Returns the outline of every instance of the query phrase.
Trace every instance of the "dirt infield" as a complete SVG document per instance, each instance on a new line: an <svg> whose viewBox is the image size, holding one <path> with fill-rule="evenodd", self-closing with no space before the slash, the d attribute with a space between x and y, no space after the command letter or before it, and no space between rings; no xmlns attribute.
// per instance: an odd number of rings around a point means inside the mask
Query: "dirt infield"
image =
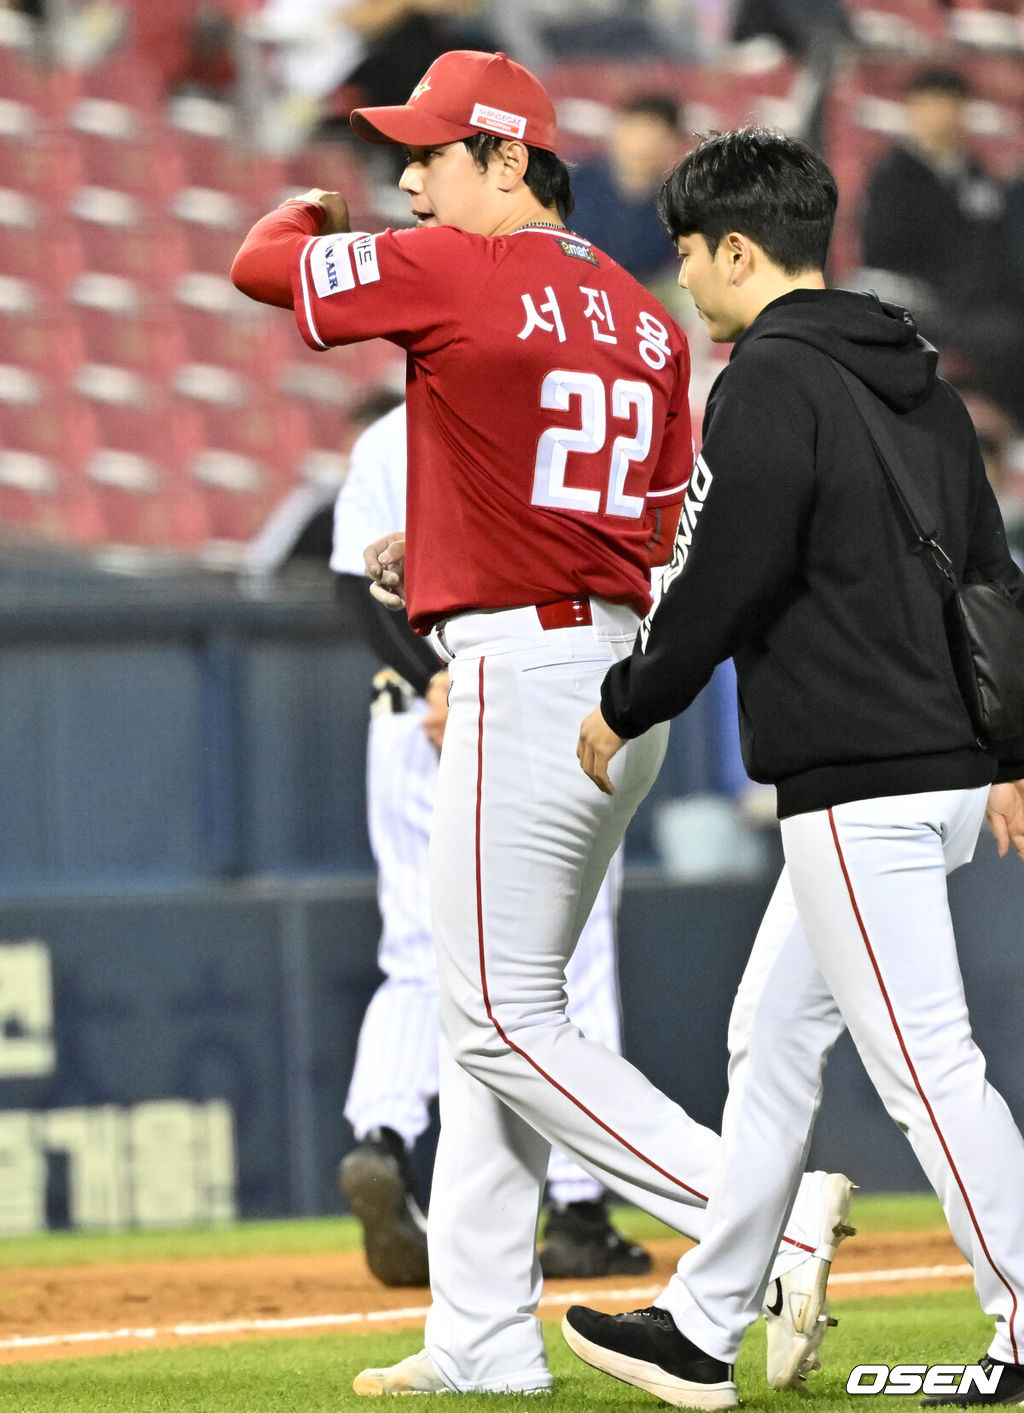
<svg viewBox="0 0 1024 1413"><path fill-rule="evenodd" d="M430 1295L426 1289L386 1289L368 1275L362 1255L334 1254L322 1256L262 1256L203 1261L138 1262L56 1268L0 1270L0 1363L82 1356L200 1341L340 1330L392 1329L421 1322ZM970 1272L949 1237L938 1231L863 1235L841 1246L834 1268L834 1299L867 1294L892 1294L960 1287L970 1282ZM589 1282L547 1281L540 1314L558 1318L567 1304L581 1298L613 1309L647 1300L665 1283L686 1243L679 1239L649 1243L656 1265L650 1276L628 1283L621 1277Z"/></svg>

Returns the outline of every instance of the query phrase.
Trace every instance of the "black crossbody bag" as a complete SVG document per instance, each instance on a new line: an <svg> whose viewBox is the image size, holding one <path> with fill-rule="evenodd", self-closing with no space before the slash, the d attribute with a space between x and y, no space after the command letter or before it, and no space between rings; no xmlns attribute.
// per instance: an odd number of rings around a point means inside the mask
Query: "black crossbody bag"
<svg viewBox="0 0 1024 1413"><path fill-rule="evenodd" d="M995 580L959 584L951 562L937 538L937 528L927 532L923 526L935 523L910 478L871 393L864 383L831 358L865 423L878 456L921 548L927 553L941 577L936 585L942 595L945 629L956 680L977 737L983 745L1005 741L1024 733L1024 616L1006 588Z"/></svg>

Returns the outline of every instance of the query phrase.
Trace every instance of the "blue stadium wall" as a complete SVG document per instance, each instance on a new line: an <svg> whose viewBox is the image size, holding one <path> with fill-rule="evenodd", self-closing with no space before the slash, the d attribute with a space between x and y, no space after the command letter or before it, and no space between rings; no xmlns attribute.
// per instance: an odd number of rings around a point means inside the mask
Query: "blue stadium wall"
<svg viewBox="0 0 1024 1413"><path fill-rule="evenodd" d="M352 1137L340 1116L361 1014L376 983L377 910L364 822L364 757L370 657L347 637L330 601L250 600L234 591L128 580L10 592L0 582L0 1165L19 1174L17 1198L0 1199L0 1230L323 1213L341 1211L334 1172ZM778 865L777 839L770 830L772 866L752 882L673 886L653 867L650 803L633 826L620 924L621 988L629 1057L698 1118L716 1125L724 1098L726 1024L731 997ZM982 839L976 863L954 876L952 890L969 1000L993 1079L1024 1121L1024 1069L1020 1066L1020 941L1024 871ZM903 1137L887 1119L845 1040L831 1058L813 1158L817 1165L842 1168L867 1189L917 1188L924 1183ZM679 728L656 798L713 784L712 724L701 707Z"/></svg>

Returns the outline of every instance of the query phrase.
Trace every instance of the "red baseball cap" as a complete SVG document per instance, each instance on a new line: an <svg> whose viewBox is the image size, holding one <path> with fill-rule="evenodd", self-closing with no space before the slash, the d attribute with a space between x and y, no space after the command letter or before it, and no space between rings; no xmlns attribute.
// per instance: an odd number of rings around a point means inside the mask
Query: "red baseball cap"
<svg viewBox="0 0 1024 1413"><path fill-rule="evenodd" d="M554 107L541 83L527 69L500 53L454 49L437 58L404 105L359 108L350 113L351 126L360 137L373 143L392 143L412 147L428 147L458 141L481 131L521 140L529 146L556 151L556 123Z"/></svg>

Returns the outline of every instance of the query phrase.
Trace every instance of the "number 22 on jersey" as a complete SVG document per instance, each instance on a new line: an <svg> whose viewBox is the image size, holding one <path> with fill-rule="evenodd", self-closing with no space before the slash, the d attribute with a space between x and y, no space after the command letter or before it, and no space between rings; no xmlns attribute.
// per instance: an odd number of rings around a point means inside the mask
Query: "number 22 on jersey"
<svg viewBox="0 0 1024 1413"><path fill-rule="evenodd" d="M565 476L569 452L597 455L606 450L609 420L627 422L633 430L615 437L611 445L603 507L606 514L634 519L642 517L645 497L626 494L625 483L632 464L645 461L650 451L653 431L653 391L647 382L617 378L608 391L604 381L597 373L556 369L546 375L541 388L540 403L544 409L567 411L573 398L578 398L579 426L550 426L539 438L534 473L532 504L550 508L596 513L602 511L602 492L592 488L566 485Z"/></svg>

